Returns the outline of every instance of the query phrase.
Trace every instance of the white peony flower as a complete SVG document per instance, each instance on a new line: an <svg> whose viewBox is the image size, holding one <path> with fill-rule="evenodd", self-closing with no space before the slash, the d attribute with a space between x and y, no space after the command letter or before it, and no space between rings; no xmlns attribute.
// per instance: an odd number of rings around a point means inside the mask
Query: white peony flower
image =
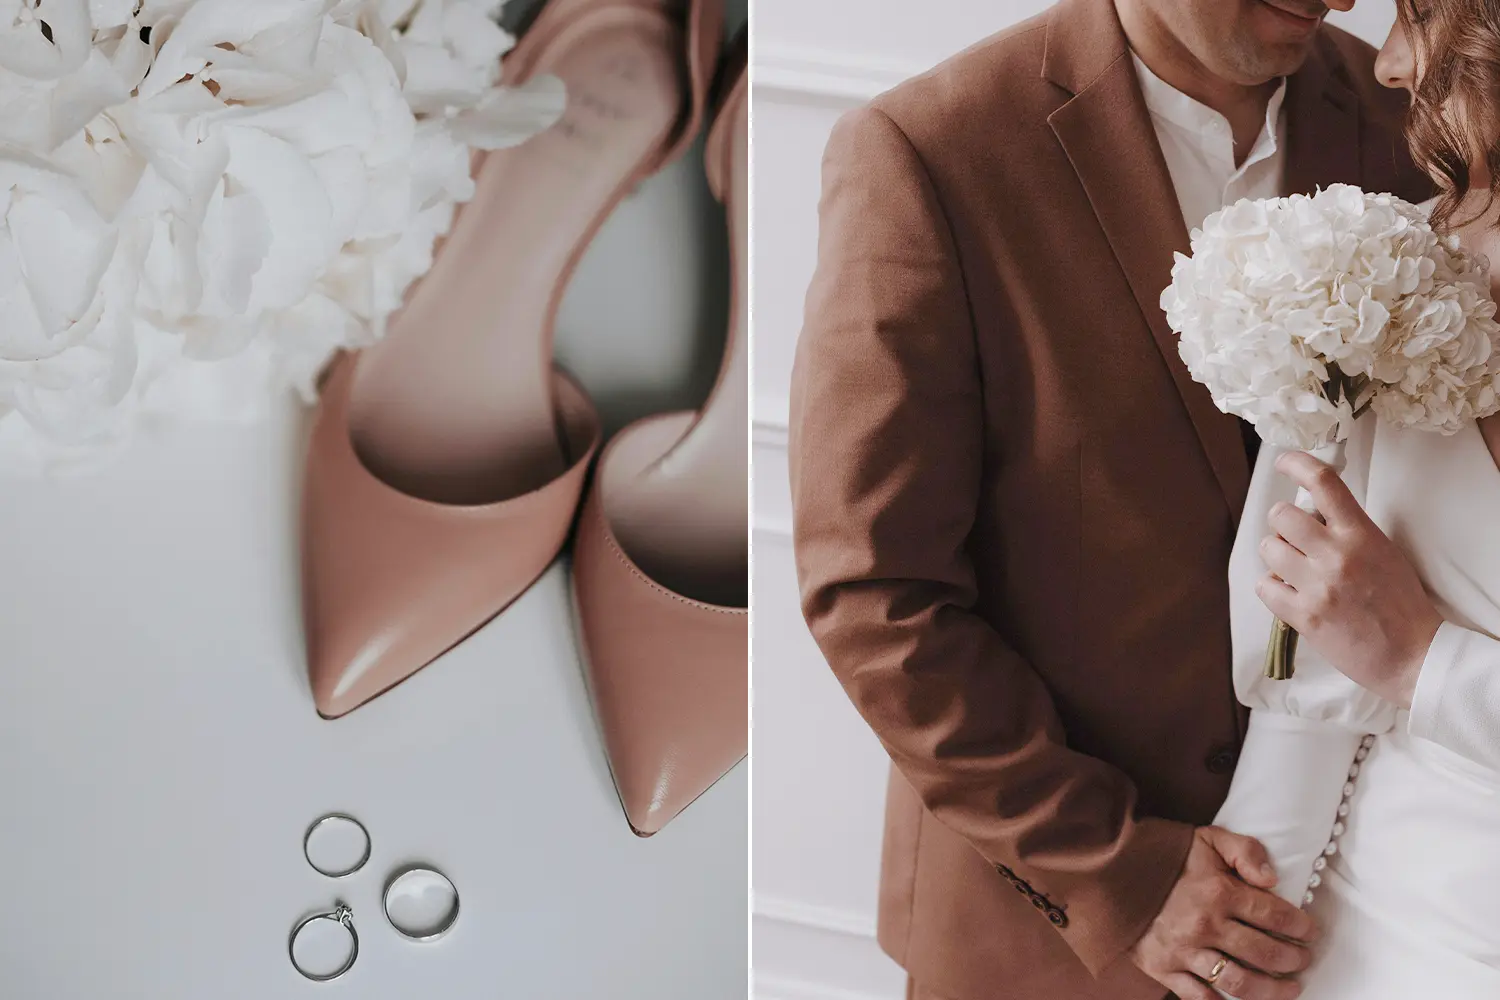
<svg viewBox="0 0 1500 1000"><path fill-rule="evenodd" d="M23 422L38 433L72 441L105 434L109 414L125 400L135 373L131 316L137 281L128 244L93 204L81 182L50 164L22 151L0 151L0 424Z"/></svg>
<svg viewBox="0 0 1500 1000"><path fill-rule="evenodd" d="M564 110L561 89L544 81L516 93L499 86L501 57L514 42L496 23L500 0L0 0L0 468L94 460L101 450L128 440L142 418L153 414L238 417L259 414L278 390L291 385L310 397L316 376L335 351L377 339L413 281L431 266L434 241L449 230L458 204L472 196L471 149L511 146L550 126Z"/></svg>
<svg viewBox="0 0 1500 1000"><path fill-rule="evenodd" d="M1172 282L1160 299L1170 325L1180 335L1179 350L1193 377L1208 387L1219 408L1252 422L1265 440L1284 447L1313 449L1343 438L1352 419L1367 405L1396 425L1453 433L1467 422L1500 409L1495 386L1500 329L1488 291L1487 264L1462 252L1456 240L1435 234L1421 209L1389 195L1369 195L1350 185L1335 185L1310 196L1241 201L1210 216L1192 235L1192 256L1176 255Z"/></svg>

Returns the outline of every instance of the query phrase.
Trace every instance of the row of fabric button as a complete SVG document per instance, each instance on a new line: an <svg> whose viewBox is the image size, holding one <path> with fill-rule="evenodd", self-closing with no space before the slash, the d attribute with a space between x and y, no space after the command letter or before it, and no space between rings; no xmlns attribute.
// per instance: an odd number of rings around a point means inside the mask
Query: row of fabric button
<svg viewBox="0 0 1500 1000"><path fill-rule="evenodd" d="M1029 883L1017 876L1013 870L1002 864L995 864L996 870L1021 893L1028 897L1033 906L1042 911L1053 925L1061 929L1067 927L1068 921L1063 910L1055 905L1043 895L1035 890Z"/></svg>
<svg viewBox="0 0 1500 1000"><path fill-rule="evenodd" d="M1332 827L1330 837L1321 854L1315 861L1302 902L1304 909L1314 901L1314 891L1321 886L1329 858L1337 853L1339 839L1346 830L1346 821L1351 809L1351 801L1356 789L1356 783L1364 762L1372 749L1375 739L1374 735L1365 735L1362 740L1348 771L1346 781L1343 786L1336 819Z"/></svg>

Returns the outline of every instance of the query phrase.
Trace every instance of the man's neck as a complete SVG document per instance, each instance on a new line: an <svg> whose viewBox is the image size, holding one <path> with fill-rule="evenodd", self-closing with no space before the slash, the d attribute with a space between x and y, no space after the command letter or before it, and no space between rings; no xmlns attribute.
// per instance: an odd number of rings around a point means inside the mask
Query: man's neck
<svg viewBox="0 0 1500 1000"><path fill-rule="evenodd" d="M1227 81L1208 70L1141 0L1114 0L1127 38L1134 52L1156 76L1179 91L1223 115L1229 123L1234 137L1236 161L1241 162L1249 154L1265 123L1268 105L1279 84L1276 80L1249 86Z"/></svg>

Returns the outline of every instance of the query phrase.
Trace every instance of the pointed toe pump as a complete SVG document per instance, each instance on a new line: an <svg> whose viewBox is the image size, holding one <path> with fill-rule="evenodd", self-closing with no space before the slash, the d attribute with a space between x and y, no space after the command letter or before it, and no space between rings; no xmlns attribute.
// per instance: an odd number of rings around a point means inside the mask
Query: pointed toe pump
<svg viewBox="0 0 1500 1000"><path fill-rule="evenodd" d="M600 435L599 419L584 391L552 364L552 332L559 301L577 262L604 220L630 189L682 153L700 126L720 43L722 12L717 0L548 0L505 63L507 81L519 83L555 76L567 90L566 109L555 126L516 147L475 156L475 195L460 211L431 271L412 290L384 339L363 353L338 360L326 380L312 431L303 496L303 604L309 675L316 708L325 717L341 716L402 681L474 631L522 594L555 559L569 532Z"/></svg>
<svg viewBox="0 0 1500 1000"><path fill-rule="evenodd" d="M706 148L710 185L727 210L734 262L733 301L724 361L709 400L701 411L655 415L621 430L604 451L580 520L573 558L575 600L590 688L616 786L630 826L642 837L657 832L746 755L748 739L748 369L746 336L748 91L742 41L724 74L719 106Z"/></svg>

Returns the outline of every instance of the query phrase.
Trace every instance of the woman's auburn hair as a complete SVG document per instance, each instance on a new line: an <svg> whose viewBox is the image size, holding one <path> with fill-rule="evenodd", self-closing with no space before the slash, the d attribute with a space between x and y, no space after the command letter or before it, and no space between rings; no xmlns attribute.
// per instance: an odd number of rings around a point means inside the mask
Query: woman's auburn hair
<svg viewBox="0 0 1500 1000"><path fill-rule="evenodd" d="M1443 178L1442 193L1431 215L1434 226L1448 227L1473 186L1470 165L1481 156L1489 171L1488 197L1474 217L1484 214L1500 195L1500 84L1500 0L1424 0L1397 0L1398 13L1420 71L1405 129L1414 160L1432 176Z"/></svg>

